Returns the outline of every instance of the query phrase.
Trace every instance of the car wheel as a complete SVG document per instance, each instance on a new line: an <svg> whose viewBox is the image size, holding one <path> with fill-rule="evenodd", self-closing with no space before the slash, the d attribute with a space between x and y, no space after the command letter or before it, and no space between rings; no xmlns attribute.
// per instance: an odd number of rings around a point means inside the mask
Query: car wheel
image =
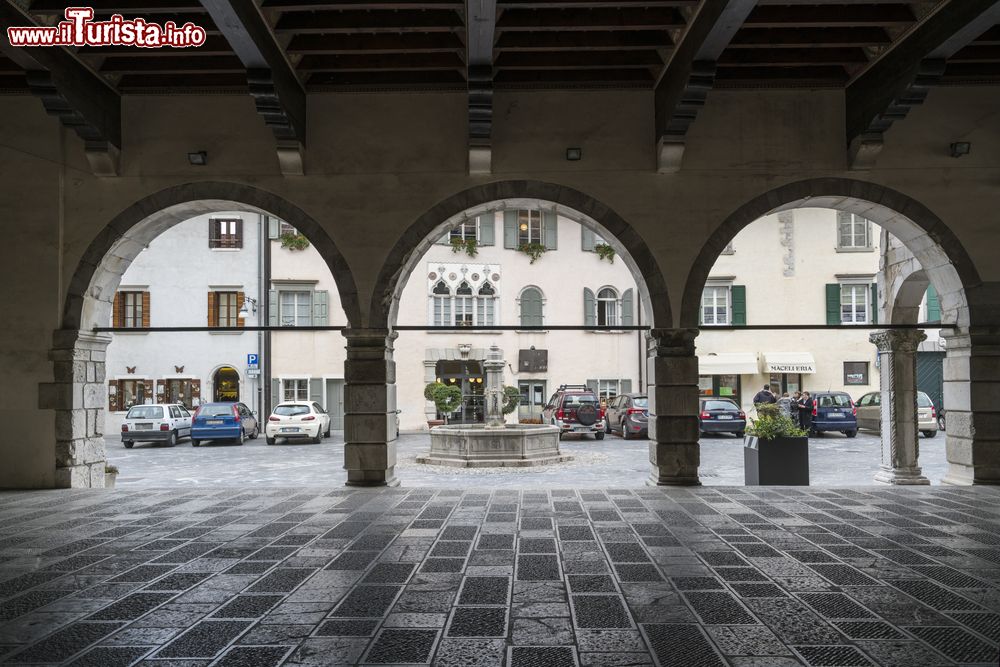
<svg viewBox="0 0 1000 667"><path fill-rule="evenodd" d="M819 433L816 429L812 428L811 427L808 431L808 437L818 437Z"/></svg>
<svg viewBox="0 0 1000 667"><path fill-rule="evenodd" d="M605 432L609 434L613 434L613 432L610 421L606 416L604 420L605 422ZM623 438L625 433L623 428L622 432Z"/></svg>
<svg viewBox="0 0 1000 667"><path fill-rule="evenodd" d="M624 421L621 424L621 430L623 439L628 440L632 439L632 434L630 434L628 430Z"/></svg>
<svg viewBox="0 0 1000 667"><path fill-rule="evenodd" d="M274 445L277 439L269 437L265 438L267 446L268 445Z"/></svg>
<svg viewBox="0 0 1000 667"><path fill-rule="evenodd" d="M259 425L255 425L254 429L250 435L250 439L257 439L260 433L259 429Z"/></svg>
<svg viewBox="0 0 1000 667"><path fill-rule="evenodd" d="M191 441L192 448L193 447L198 447L200 443L200 441L192 438Z"/></svg>
<svg viewBox="0 0 1000 667"><path fill-rule="evenodd" d="M605 436L605 432L596 432L595 435L596 440L603 440Z"/></svg>
<svg viewBox="0 0 1000 667"><path fill-rule="evenodd" d="M936 435L936 431L923 431L922 434L927 438L934 438Z"/></svg>
<svg viewBox="0 0 1000 667"><path fill-rule="evenodd" d="M246 433L241 428L239 436L234 440L234 444L243 446L247 438Z"/></svg>
<svg viewBox="0 0 1000 667"><path fill-rule="evenodd" d="M856 437L857 433L856 429L851 431L845 431L844 434L847 438L852 438Z"/></svg>
<svg viewBox="0 0 1000 667"><path fill-rule="evenodd" d="M130 449L134 447L134 442L132 441L123 441L123 445L126 449Z"/></svg>
<svg viewBox="0 0 1000 667"><path fill-rule="evenodd" d="M938 418L938 426L940 431L945 431L945 416L941 414Z"/></svg>
<svg viewBox="0 0 1000 667"><path fill-rule="evenodd" d="M559 436L559 440L562 441L564 438L564 433L560 430Z"/></svg>
<svg viewBox="0 0 1000 667"><path fill-rule="evenodd" d="M178 443L178 435L176 430L171 432L170 437L168 441L168 446L175 447Z"/></svg>
<svg viewBox="0 0 1000 667"><path fill-rule="evenodd" d="M735 433L735 436L739 439L743 439L745 436L745 432L743 431L739 431Z"/></svg>
<svg viewBox="0 0 1000 667"><path fill-rule="evenodd" d="M309 441L314 444L321 444L322 442L323 436L319 431L316 436Z"/></svg>
<svg viewBox="0 0 1000 667"><path fill-rule="evenodd" d="M331 431L329 427L328 427L326 431L323 433L323 437L325 438L329 438L331 435Z"/></svg>

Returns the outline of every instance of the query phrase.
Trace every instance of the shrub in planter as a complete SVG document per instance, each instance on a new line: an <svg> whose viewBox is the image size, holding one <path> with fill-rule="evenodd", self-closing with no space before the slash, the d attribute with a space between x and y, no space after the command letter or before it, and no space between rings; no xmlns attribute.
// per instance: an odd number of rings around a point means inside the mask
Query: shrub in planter
<svg viewBox="0 0 1000 667"><path fill-rule="evenodd" d="M119 473L119 469L115 465L105 464L105 488L114 488L116 478Z"/></svg>
<svg viewBox="0 0 1000 667"><path fill-rule="evenodd" d="M758 416L747 429L744 450L745 484L750 485L809 485L808 439L806 431L800 428L774 404L756 405Z"/></svg>
<svg viewBox="0 0 1000 667"><path fill-rule="evenodd" d="M448 385L438 382L433 382L426 385L424 391L424 395L425 399L432 401L439 413L445 415L445 420L447 419L447 415L455 411L461 403L462 399L461 389L454 385Z"/></svg>
<svg viewBox="0 0 1000 667"><path fill-rule="evenodd" d="M504 402L502 408L503 415L507 415L515 411L520 403L521 395L517 387L509 386L504 386L503 388Z"/></svg>

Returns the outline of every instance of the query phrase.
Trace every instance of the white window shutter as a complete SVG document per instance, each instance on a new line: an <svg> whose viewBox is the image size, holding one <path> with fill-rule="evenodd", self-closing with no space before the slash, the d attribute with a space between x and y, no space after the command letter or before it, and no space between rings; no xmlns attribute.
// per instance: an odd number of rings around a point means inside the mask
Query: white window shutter
<svg viewBox="0 0 1000 667"><path fill-rule="evenodd" d="M279 323L279 315L278 290L269 290L268 297L268 320L269 326L277 326Z"/></svg>
<svg viewBox="0 0 1000 667"><path fill-rule="evenodd" d="M495 216L492 212L479 217L479 234L478 245L483 246L491 246L495 244Z"/></svg>
<svg viewBox="0 0 1000 667"><path fill-rule="evenodd" d="M518 249L518 212L514 210L507 210L503 214L504 248L509 249Z"/></svg>
<svg viewBox="0 0 1000 667"><path fill-rule="evenodd" d="M557 249L557 217L555 212L542 211L543 237L544 245L547 250L553 250Z"/></svg>
<svg viewBox="0 0 1000 667"><path fill-rule="evenodd" d="M328 322L328 291L324 290L318 290L313 293L313 326L325 326Z"/></svg>

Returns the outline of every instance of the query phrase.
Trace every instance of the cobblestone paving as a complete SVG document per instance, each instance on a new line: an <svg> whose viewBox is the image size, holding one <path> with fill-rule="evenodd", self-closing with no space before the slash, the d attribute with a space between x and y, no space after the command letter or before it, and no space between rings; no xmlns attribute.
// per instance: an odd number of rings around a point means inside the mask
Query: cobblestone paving
<svg viewBox="0 0 1000 667"><path fill-rule="evenodd" d="M174 448L144 444L127 451L116 437L107 437L108 459L122 470L117 483L126 488L211 484L217 486L339 486L347 479L343 467L343 436L336 432L321 444L265 445L262 437L241 447L219 444L192 448L186 440ZM566 438L560 448L575 457L574 462L535 468L511 469L462 469L416 464L415 457L430 450L427 434L405 434L398 441L396 474L404 486L492 487L567 486L582 487L643 486L649 475L648 440L623 440L615 435L598 442L592 438ZM880 461L880 440L876 435L860 434L854 439L827 434L810 440L811 485L818 486L847 486L871 483ZM704 485L744 485L742 442L727 434L702 438L700 475ZM946 472L945 441L943 433L934 439L920 439L921 464L925 475L936 485Z"/></svg>
<svg viewBox="0 0 1000 667"><path fill-rule="evenodd" d="M1000 628L1000 490L989 488L609 488L589 490L557 488L242 489L203 488L155 490L0 492L0 664L144 665L165 667L376 664L555 666L661 665L754 667L883 665L902 667L997 664Z"/></svg>

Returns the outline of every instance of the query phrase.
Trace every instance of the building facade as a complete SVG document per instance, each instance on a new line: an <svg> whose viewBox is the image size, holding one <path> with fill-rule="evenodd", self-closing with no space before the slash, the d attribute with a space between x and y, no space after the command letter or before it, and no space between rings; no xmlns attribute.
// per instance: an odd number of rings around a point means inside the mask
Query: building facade
<svg viewBox="0 0 1000 667"><path fill-rule="evenodd" d="M220 212L191 218L165 231L148 244L126 271L114 300L111 326L140 329L151 327L240 327L257 323L252 307L241 316L247 297L259 292L262 224L256 214ZM104 433L119 432L124 415L132 405L159 402L179 402L191 407L210 401L241 401L256 411L261 408L259 378L247 367L248 355L259 353L261 336L255 331L217 331L183 332L114 332L107 351L106 369L108 394Z"/></svg>

